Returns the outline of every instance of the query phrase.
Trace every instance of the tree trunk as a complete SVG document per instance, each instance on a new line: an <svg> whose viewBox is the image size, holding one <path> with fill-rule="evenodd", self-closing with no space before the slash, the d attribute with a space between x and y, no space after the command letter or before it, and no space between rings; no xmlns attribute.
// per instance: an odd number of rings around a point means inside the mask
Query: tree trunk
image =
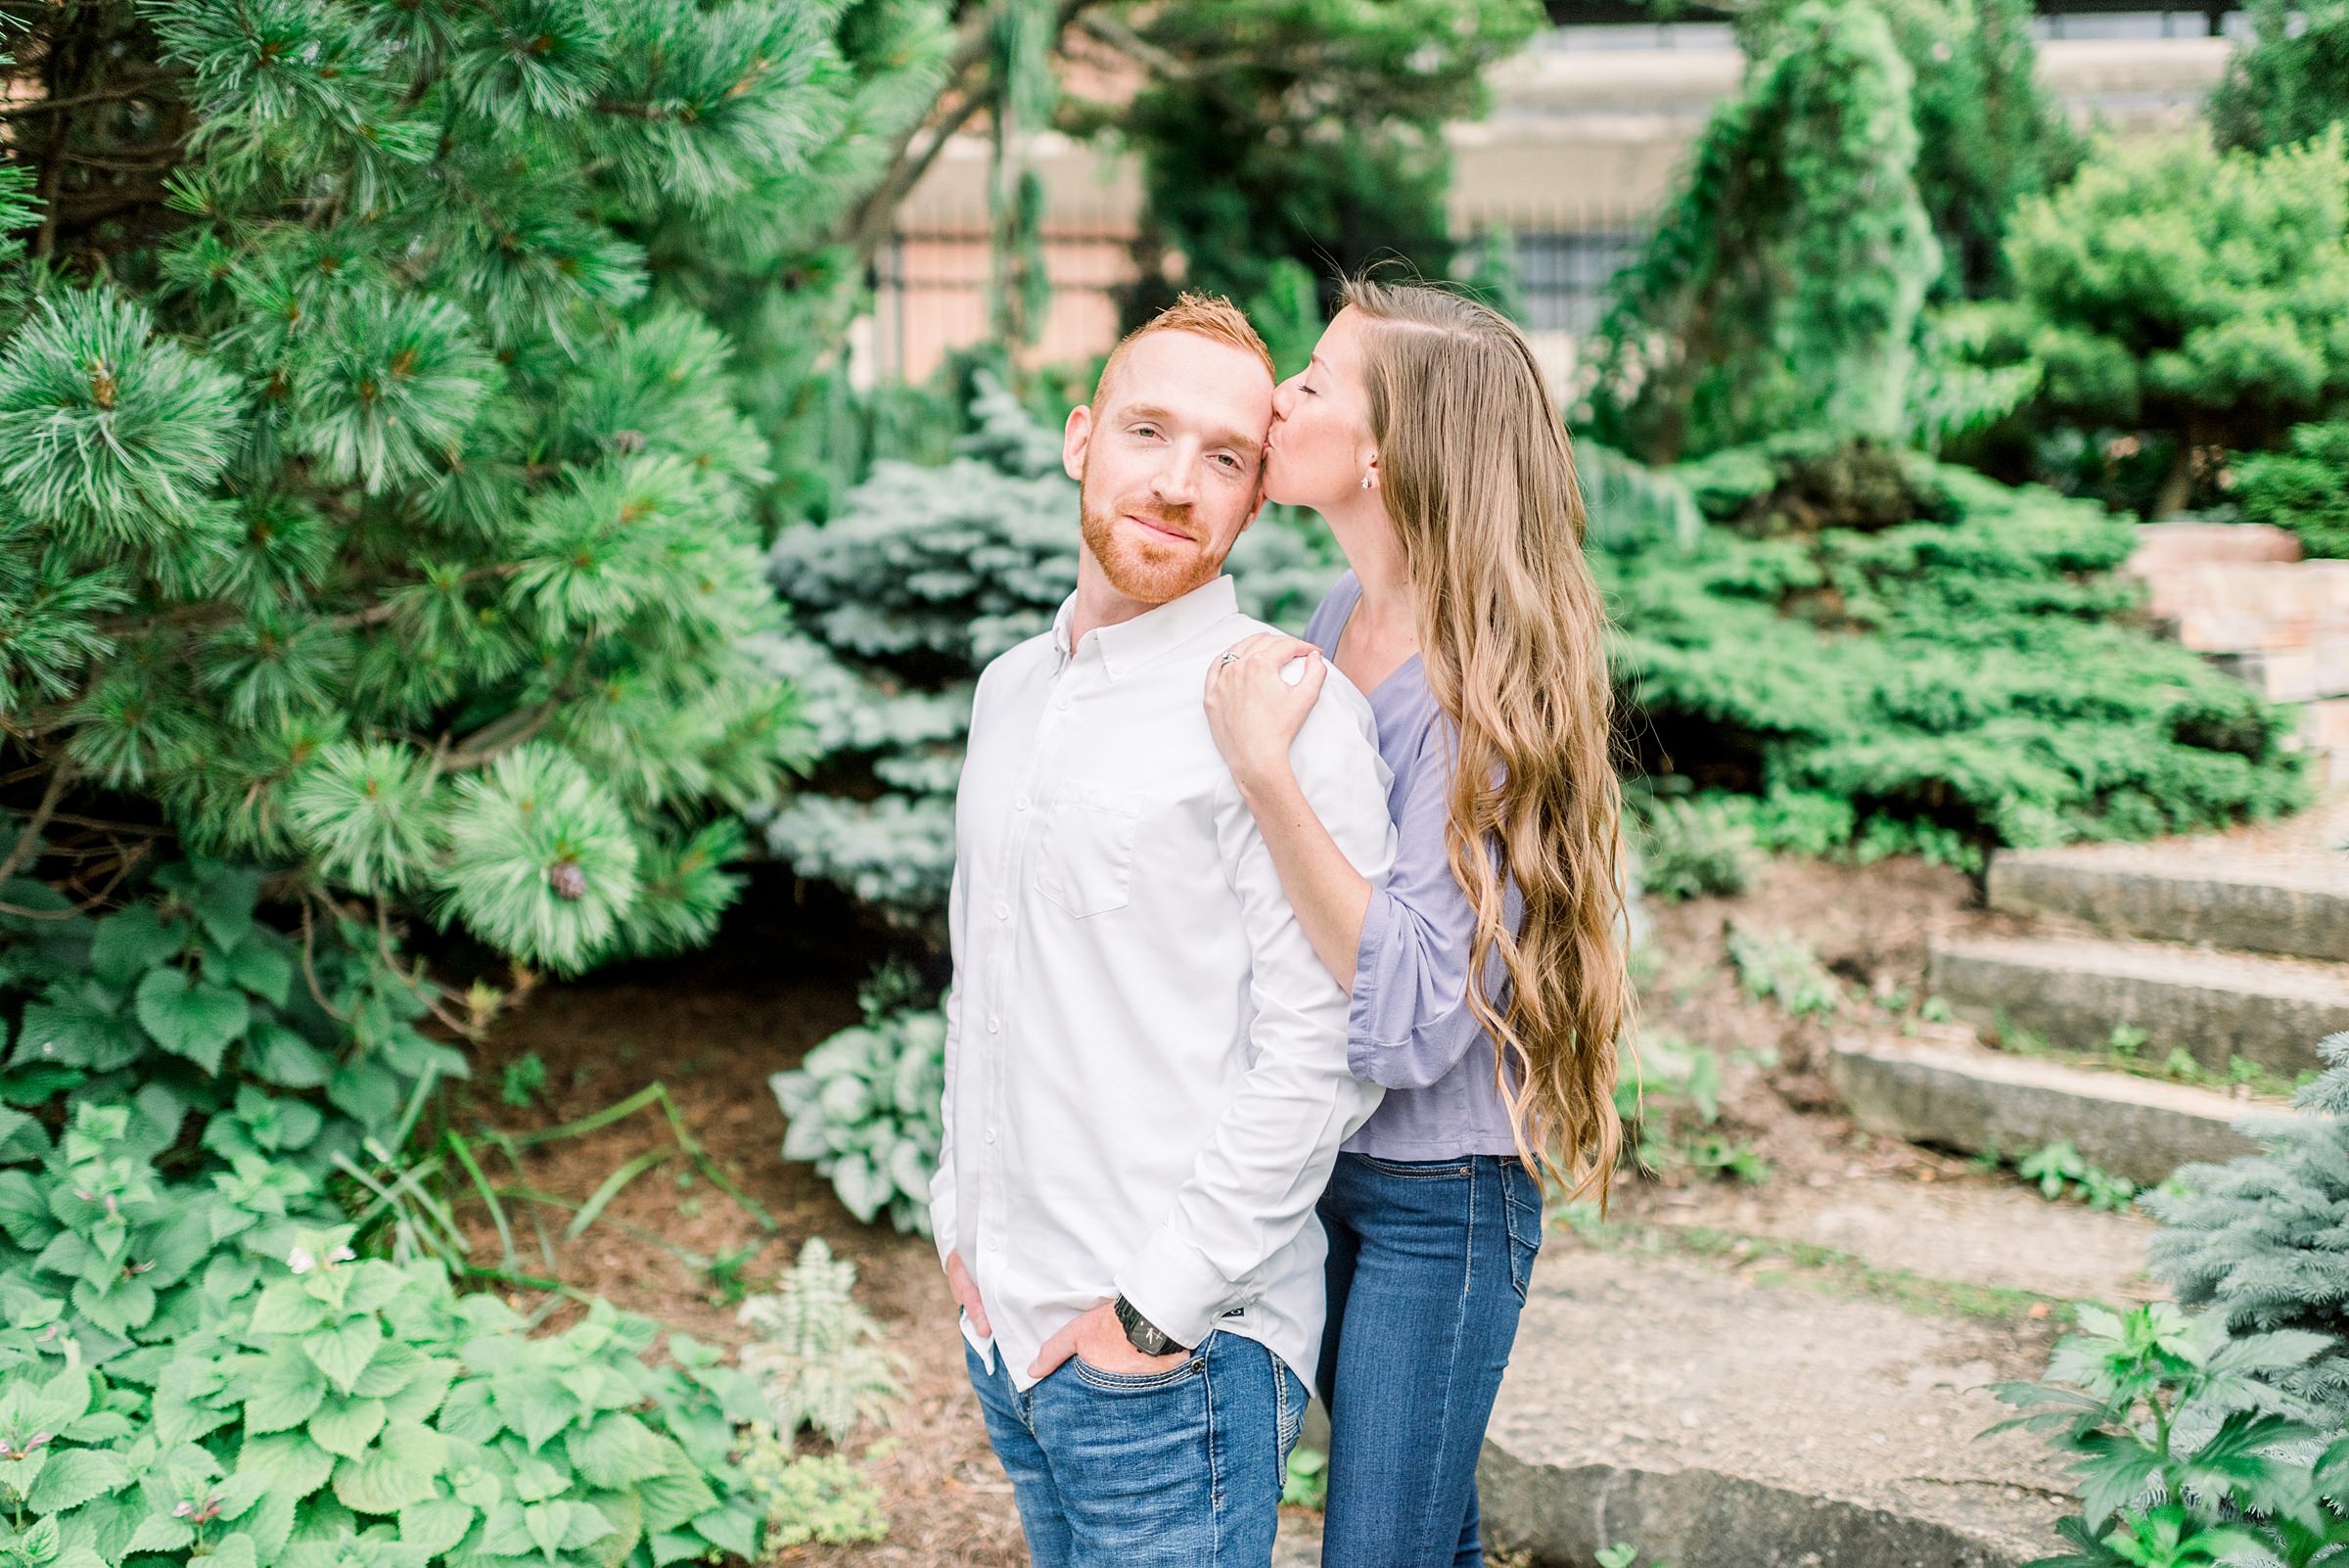
<svg viewBox="0 0 2349 1568"><path fill-rule="evenodd" d="M2151 507L2150 520L2157 521L2175 516L2184 510L2190 495L2194 455L2198 444L2191 425L2177 432L2177 444Z"/></svg>

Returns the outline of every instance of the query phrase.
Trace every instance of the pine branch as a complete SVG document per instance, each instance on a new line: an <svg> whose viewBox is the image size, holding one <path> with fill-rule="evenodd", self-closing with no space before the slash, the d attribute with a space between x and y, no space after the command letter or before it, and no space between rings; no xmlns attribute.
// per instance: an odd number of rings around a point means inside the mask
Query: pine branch
<svg viewBox="0 0 2349 1568"><path fill-rule="evenodd" d="M435 771L467 771L480 767L501 754L530 741L548 723L560 704L552 697L529 709L516 710L481 727L455 750L436 756Z"/></svg>
<svg viewBox="0 0 2349 1568"><path fill-rule="evenodd" d="M69 758L60 757L51 774L42 798L7 857L0 860L0 885L4 885L32 858L42 829L47 825L76 772Z"/></svg>
<svg viewBox="0 0 2349 1568"><path fill-rule="evenodd" d="M159 74L110 88L60 99L44 99L0 109L0 120L24 118L80 108L96 104L149 96L149 90L161 84L175 83L178 78L169 74Z"/></svg>

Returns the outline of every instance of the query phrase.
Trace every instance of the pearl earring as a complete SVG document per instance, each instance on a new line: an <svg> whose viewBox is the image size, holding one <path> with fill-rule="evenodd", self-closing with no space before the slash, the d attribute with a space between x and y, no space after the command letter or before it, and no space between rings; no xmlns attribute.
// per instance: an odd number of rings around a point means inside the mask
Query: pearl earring
<svg viewBox="0 0 2349 1568"><path fill-rule="evenodd" d="M1379 486L1374 473L1365 473L1360 483L1360 488L1367 490L1374 489Z"/></svg>

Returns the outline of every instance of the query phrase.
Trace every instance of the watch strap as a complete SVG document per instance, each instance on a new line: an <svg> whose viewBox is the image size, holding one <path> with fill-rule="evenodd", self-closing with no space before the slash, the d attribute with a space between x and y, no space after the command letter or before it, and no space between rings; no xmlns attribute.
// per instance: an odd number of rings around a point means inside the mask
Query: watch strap
<svg viewBox="0 0 2349 1568"><path fill-rule="evenodd" d="M1186 1352L1191 1348L1177 1343L1144 1318L1128 1300L1120 1294L1114 1305L1114 1311L1129 1342L1138 1353L1149 1356L1164 1356Z"/></svg>

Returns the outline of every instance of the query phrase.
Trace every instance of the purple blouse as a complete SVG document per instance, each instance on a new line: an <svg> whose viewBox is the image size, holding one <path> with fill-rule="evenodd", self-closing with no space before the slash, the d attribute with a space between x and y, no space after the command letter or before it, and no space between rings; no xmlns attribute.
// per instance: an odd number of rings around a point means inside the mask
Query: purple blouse
<svg viewBox="0 0 2349 1568"><path fill-rule="evenodd" d="M1396 1160L1435 1160L1466 1154L1515 1154L1510 1120L1495 1081L1496 1046L1468 1004L1466 981L1474 920L1469 899L1451 871L1446 844L1450 780L1457 750L1457 727L1439 708L1426 682L1421 658L1415 653L1367 695L1375 716L1379 748L1393 774L1387 805L1398 827L1397 856L1386 888L1374 891L1364 917L1350 1006L1348 1058L1353 1075L1390 1090L1371 1119L1343 1145L1343 1151ZM1302 634L1333 658L1342 629L1361 595L1358 577L1348 571L1318 606ZM1488 972L1488 994L1504 996L1503 968L1496 953ZM1513 925L1522 919L1522 901L1513 884L1507 887L1504 917Z"/></svg>

